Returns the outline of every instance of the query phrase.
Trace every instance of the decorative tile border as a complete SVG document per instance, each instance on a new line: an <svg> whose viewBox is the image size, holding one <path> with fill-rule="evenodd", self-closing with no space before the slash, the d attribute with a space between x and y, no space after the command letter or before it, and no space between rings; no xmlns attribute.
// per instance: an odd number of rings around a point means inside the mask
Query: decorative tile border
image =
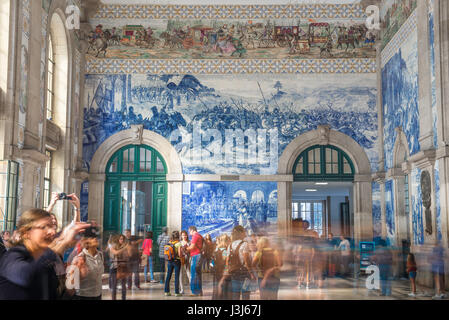
<svg viewBox="0 0 449 320"><path fill-rule="evenodd" d="M398 50L409 36L412 32L416 32L417 28L417 8L403 25L393 38L386 46L381 53L381 68L383 68Z"/></svg>
<svg viewBox="0 0 449 320"><path fill-rule="evenodd" d="M148 5L136 4L134 5L101 5L92 19L228 19L231 17L234 19L280 19L284 18L293 19L297 18L336 19L363 19L367 17L361 4L296 4L274 5Z"/></svg>
<svg viewBox="0 0 449 320"><path fill-rule="evenodd" d="M251 74L255 73L278 74L301 74L366 73L376 73L376 59L264 59L257 59L247 60L243 59L213 60L177 60L171 59L159 60L141 59L137 60L111 59L87 59L87 74L179 74Z"/></svg>

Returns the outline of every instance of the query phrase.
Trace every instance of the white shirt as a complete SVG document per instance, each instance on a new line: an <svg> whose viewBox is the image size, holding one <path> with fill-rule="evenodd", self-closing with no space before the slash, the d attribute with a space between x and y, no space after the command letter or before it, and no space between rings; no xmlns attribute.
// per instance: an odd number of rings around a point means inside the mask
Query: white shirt
<svg viewBox="0 0 449 320"><path fill-rule="evenodd" d="M97 255L93 256L85 249L77 256L85 256L86 264L88 271L86 276L80 280L80 288L76 295L84 297L99 297L102 293L102 275L104 271L104 263L103 254L99 251L97 251Z"/></svg>

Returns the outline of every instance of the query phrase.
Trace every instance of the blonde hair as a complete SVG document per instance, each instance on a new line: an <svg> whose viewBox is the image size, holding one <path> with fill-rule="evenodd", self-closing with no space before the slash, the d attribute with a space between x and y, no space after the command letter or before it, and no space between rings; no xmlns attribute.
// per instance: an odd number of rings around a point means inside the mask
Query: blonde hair
<svg viewBox="0 0 449 320"><path fill-rule="evenodd" d="M223 234L218 237L217 238L217 247L222 248L227 247L227 246L230 241L230 237L226 234Z"/></svg>
<svg viewBox="0 0 449 320"><path fill-rule="evenodd" d="M257 247L258 251L262 251L265 248L269 247L269 239L266 237L260 237L257 242Z"/></svg>
<svg viewBox="0 0 449 320"><path fill-rule="evenodd" d="M19 234L18 240L12 239L12 246L23 245L24 236L27 232L31 230L36 222L42 219L48 218L52 218L52 215L48 212L44 210L40 209L29 209L22 214L17 225L17 230Z"/></svg>

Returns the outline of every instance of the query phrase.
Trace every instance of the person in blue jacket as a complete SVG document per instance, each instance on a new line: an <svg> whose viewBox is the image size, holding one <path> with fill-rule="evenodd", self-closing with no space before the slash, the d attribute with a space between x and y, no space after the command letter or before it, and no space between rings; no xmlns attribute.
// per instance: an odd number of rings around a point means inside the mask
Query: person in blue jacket
<svg viewBox="0 0 449 320"><path fill-rule="evenodd" d="M18 224L18 229L20 236L19 240L4 254L0 261L0 300L53 300L57 299L58 279L54 267L57 260L57 255L62 256L65 250L72 245L77 234L87 228L90 224L78 223L72 226L63 232L63 236L55 239L56 229L52 215L46 211L39 209L30 209L23 213Z"/></svg>

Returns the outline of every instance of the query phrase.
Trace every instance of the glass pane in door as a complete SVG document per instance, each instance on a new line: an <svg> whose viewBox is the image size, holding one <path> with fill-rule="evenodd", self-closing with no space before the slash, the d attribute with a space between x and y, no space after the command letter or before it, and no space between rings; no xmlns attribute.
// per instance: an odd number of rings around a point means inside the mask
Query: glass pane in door
<svg viewBox="0 0 449 320"><path fill-rule="evenodd" d="M130 229L132 235L140 236L144 236L144 232L151 229L152 213L152 182L144 181L121 181L121 227L120 229L123 234L126 229Z"/></svg>

